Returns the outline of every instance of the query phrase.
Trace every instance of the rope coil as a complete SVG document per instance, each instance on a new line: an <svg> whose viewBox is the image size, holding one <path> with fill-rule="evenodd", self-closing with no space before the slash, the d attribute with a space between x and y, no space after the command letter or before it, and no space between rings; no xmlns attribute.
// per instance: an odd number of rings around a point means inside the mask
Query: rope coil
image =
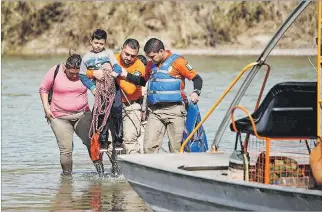
<svg viewBox="0 0 322 212"><path fill-rule="evenodd" d="M94 99L93 113L91 125L88 136L91 140L91 157L93 161L99 159L101 156L100 152L99 136L102 131L107 123L110 113L115 97L116 90L114 78L108 74L113 71L111 64L109 62L107 67L106 65L103 72L104 79L96 81L96 91ZM99 125L99 118L103 115L103 120Z"/></svg>

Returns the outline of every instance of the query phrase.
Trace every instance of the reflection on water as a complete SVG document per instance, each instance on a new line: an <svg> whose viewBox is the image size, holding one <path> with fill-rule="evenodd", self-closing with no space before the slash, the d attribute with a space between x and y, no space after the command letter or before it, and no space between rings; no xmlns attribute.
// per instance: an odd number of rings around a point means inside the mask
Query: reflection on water
<svg viewBox="0 0 322 212"><path fill-rule="evenodd" d="M39 210L66 211L76 210L87 211L146 211L150 210L141 198L135 193L124 179L98 178L88 155L86 148L78 137L74 136L73 164L73 178L64 178L60 176L61 168L59 162L59 152L55 138L45 119L38 92L39 85L46 71L55 64L65 60L61 57L39 57L35 58L5 57L2 60L2 142L2 168L1 172L2 194L2 210L10 209L14 211L35 211ZM187 56L188 61L199 73L204 81L199 107L202 115L206 113L227 87L230 82L247 63L255 61L257 57L237 57ZM316 73L306 57L273 57L266 60L273 67L264 94L276 83L284 81L311 81L316 79ZM241 83L237 83L237 87L232 90L204 124L210 145L217 129L233 97ZM250 110L254 108L259 89L265 73L261 70L246 93L240 104ZM221 150L231 151L236 137L227 128L220 146ZM192 90L192 83L187 83L187 90L189 94ZM90 94L91 105L94 100ZM106 165L106 172L110 168Z"/></svg>
<svg viewBox="0 0 322 212"><path fill-rule="evenodd" d="M50 203L49 209L50 211L71 210L79 210L102 211L150 211L144 203L130 188L124 179L100 179L94 174L91 176L75 177L75 173L73 177L63 176L60 177L59 188ZM77 184L82 184L82 187L77 186Z"/></svg>

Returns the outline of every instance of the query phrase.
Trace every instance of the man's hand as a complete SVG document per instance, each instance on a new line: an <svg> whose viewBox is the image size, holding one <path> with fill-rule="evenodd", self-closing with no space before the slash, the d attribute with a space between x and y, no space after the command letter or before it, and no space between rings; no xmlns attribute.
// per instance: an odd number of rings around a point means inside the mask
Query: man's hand
<svg viewBox="0 0 322 212"><path fill-rule="evenodd" d="M93 72L93 76L98 80L103 80L104 78L103 70L96 70Z"/></svg>
<svg viewBox="0 0 322 212"><path fill-rule="evenodd" d="M120 76L126 78L128 72L123 68L122 69L121 73L120 71L121 74L118 73L114 71L110 73L111 76L116 77Z"/></svg>
<svg viewBox="0 0 322 212"><path fill-rule="evenodd" d="M109 73L109 76L115 77L115 78L119 76L116 72L113 71Z"/></svg>
<svg viewBox="0 0 322 212"><path fill-rule="evenodd" d="M119 75L125 78L127 77L128 72L123 68L121 74Z"/></svg>
<svg viewBox="0 0 322 212"><path fill-rule="evenodd" d="M193 92L192 92L190 96L191 101L195 104L199 101L199 97L197 93Z"/></svg>
<svg viewBox="0 0 322 212"><path fill-rule="evenodd" d="M113 67L113 71L118 75L116 76L120 76L123 70L123 68L122 68L117 64L116 63Z"/></svg>

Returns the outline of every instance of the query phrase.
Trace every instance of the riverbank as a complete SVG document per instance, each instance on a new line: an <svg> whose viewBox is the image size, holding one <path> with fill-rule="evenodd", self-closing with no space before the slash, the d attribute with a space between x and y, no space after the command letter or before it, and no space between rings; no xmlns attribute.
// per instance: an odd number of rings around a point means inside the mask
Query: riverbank
<svg viewBox="0 0 322 212"><path fill-rule="evenodd" d="M15 2L5 1L2 5L2 28L1 55L8 55L39 56L46 55L67 55L70 48L82 55L90 49L89 43L93 30L100 28L105 29L108 35L105 47L112 49L120 48L127 38L135 38L141 43L141 54L144 45L149 38L156 37L163 41L166 48L183 55L257 55L261 53L274 34L298 4L297 2L274 2L220 1L204 1L200 2L188 1L184 2L174 1L144 1L112 2L97 1L93 2L57 1L53 2L27 1ZM312 3L302 13L283 36L272 53L274 55L312 55L311 50L316 34L316 6Z"/></svg>
<svg viewBox="0 0 322 212"><path fill-rule="evenodd" d="M196 49L169 49L174 53L185 55L197 55L218 56L259 56L263 52L264 48L260 49L248 49L231 47L229 48L218 48ZM61 48L53 49L50 51L44 51L44 49L40 49L34 48L36 49L29 49L22 52L12 52L8 54L2 54L2 56L60 56L64 56L69 54L69 49L65 49ZM270 55L279 56L313 56L317 54L317 48L313 48L309 49L305 48L303 49L273 49ZM83 56L90 48L86 49L83 49L75 52ZM112 49L112 51L116 53L120 51L119 49ZM141 49L139 54L144 54Z"/></svg>
<svg viewBox="0 0 322 212"><path fill-rule="evenodd" d="M226 49L222 48L224 49L187 49L185 50L175 49L171 51L184 55L208 55L227 56L249 56L260 55L263 51L265 49L240 49L232 48ZM310 56L315 55L317 54L317 50L316 48L314 49L273 49L273 50L270 55L279 56Z"/></svg>

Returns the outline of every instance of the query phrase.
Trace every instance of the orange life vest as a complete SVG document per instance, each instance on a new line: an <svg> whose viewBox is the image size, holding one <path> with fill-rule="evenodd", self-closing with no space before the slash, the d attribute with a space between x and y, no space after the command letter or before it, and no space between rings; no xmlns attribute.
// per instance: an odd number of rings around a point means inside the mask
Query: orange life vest
<svg viewBox="0 0 322 212"><path fill-rule="evenodd" d="M117 82L122 90L123 90L128 100L136 100L142 98L142 90L141 86L133 84L122 77L117 77ZM145 74L145 67L143 63L138 59L129 67L125 67L125 66L122 61L121 58L120 54L115 54L115 57L121 67L126 69L129 73L136 75L143 76L144 78ZM127 101L125 97L123 95L122 97L122 102L126 102Z"/></svg>

